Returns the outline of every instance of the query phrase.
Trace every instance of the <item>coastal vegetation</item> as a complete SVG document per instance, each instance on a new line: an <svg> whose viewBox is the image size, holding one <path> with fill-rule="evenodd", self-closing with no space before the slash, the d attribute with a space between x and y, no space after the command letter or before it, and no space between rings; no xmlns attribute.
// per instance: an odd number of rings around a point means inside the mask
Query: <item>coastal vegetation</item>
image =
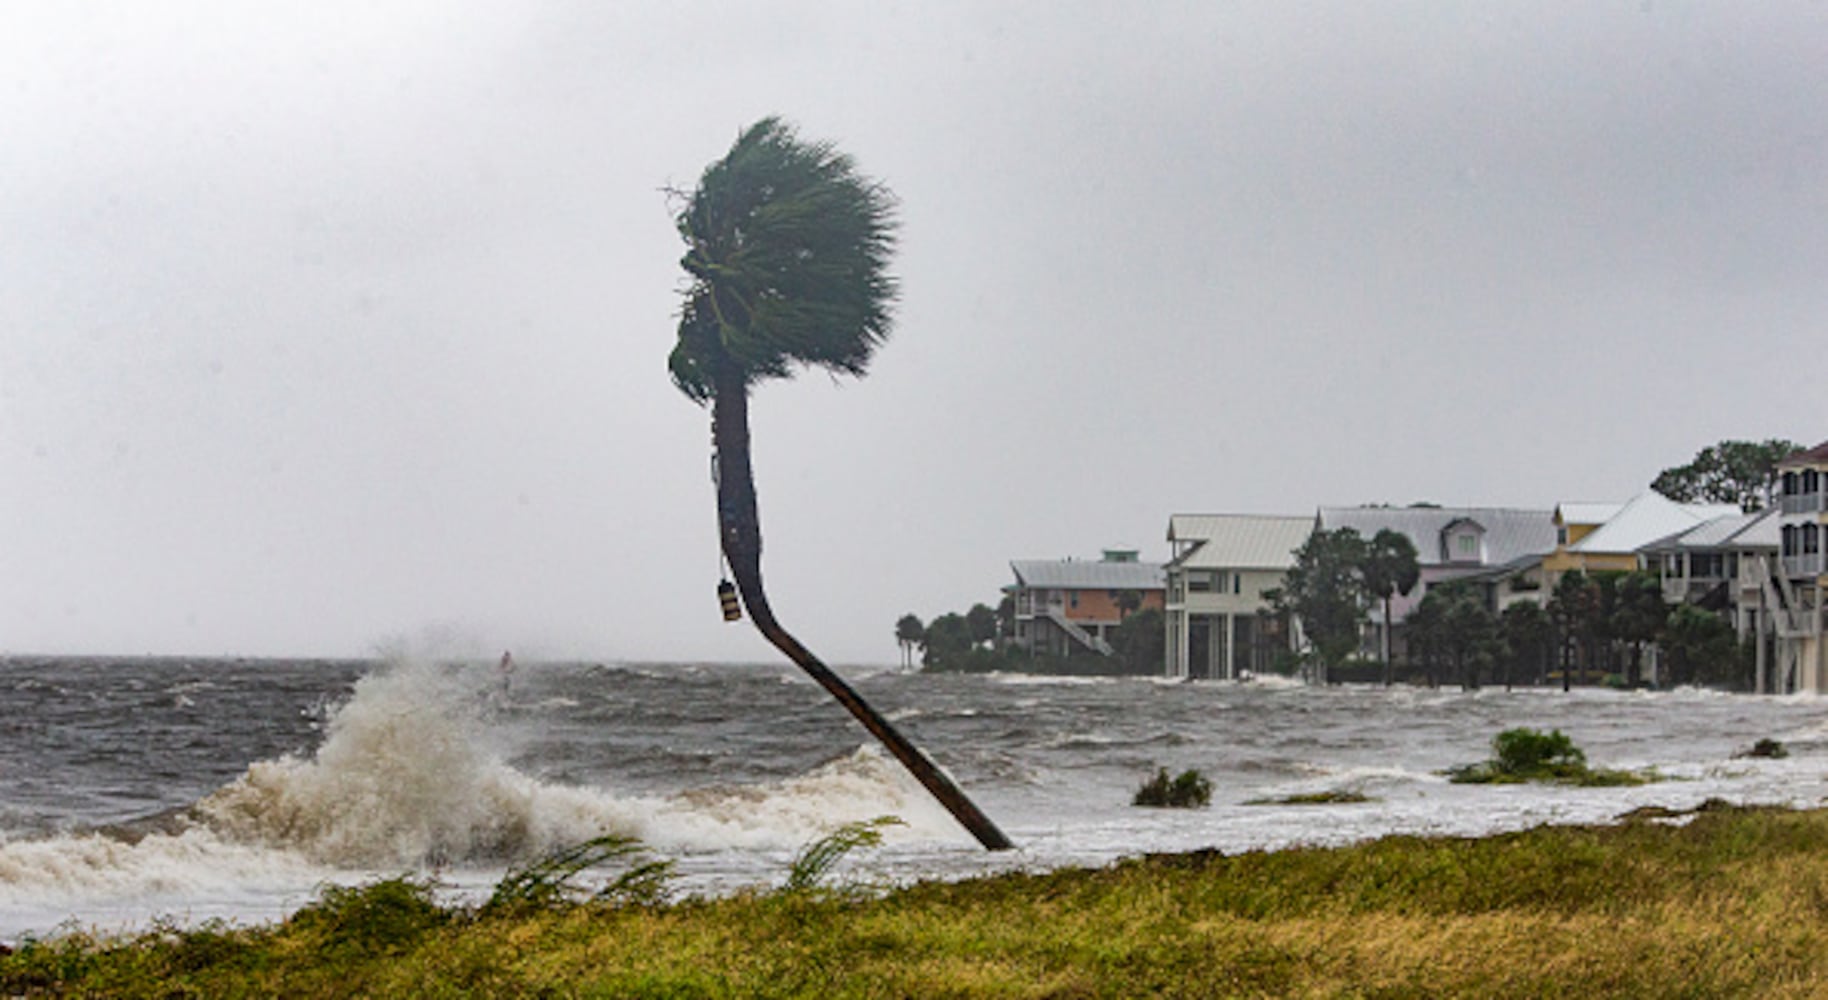
<svg viewBox="0 0 1828 1000"><path fill-rule="evenodd" d="M1588 767L1584 752L1558 729L1545 733L1535 729L1519 727L1502 731L1492 739L1493 756L1486 761L1454 768L1446 772L1453 783L1502 784L1538 781L1588 786L1640 785L1655 780L1653 775Z"/></svg>
<svg viewBox="0 0 1828 1000"><path fill-rule="evenodd" d="M1645 668L1652 645L1662 650L1660 673L1654 680L1663 687L1707 684L1739 689L1750 686L1750 655L1739 643L1732 626L1719 616L1689 605L1666 602L1656 574L1644 571L1587 573L1577 570L1562 574L1542 608L1531 602L1512 603L1494 615L1479 588L1453 582L1431 588L1405 621L1412 679L1432 685L1452 683L1471 690L1489 684L1572 685L1576 678L1623 688L1647 686L1652 680Z"/></svg>
<svg viewBox="0 0 1828 1000"><path fill-rule="evenodd" d="M1788 750L1782 742L1771 738L1759 738L1752 747L1735 756L1747 758L1783 759L1789 756Z"/></svg>
<svg viewBox="0 0 1828 1000"><path fill-rule="evenodd" d="M1547 827L1481 838L1396 836L1354 846L1224 855L1215 851L1139 857L1104 867L913 884L869 893L772 889L662 903L602 900L496 915L438 905L423 885L397 879L335 892L281 923L258 927L164 925L123 941L73 932L23 943L0 959L0 995L140 997L702 996L707 997L1559 996L1806 997L1828 992L1828 932L1823 929L1828 812L1727 806L1715 802L1665 823L1669 810L1599 827Z"/></svg>
<svg viewBox="0 0 1828 1000"><path fill-rule="evenodd" d="M1280 797L1246 800L1243 805L1313 805L1358 804L1374 801L1371 797L1355 789L1336 789L1307 793L1298 793Z"/></svg>
<svg viewBox="0 0 1828 1000"><path fill-rule="evenodd" d="M1013 642L1014 622L1013 600L1005 596L997 608L975 603L966 613L946 612L924 624L911 613L896 622L896 637L905 649L920 648L922 670L937 673L1020 673L1079 676L1160 676L1165 658L1165 636L1162 612L1156 608L1141 608L1139 600L1123 601L1125 616L1110 636L1110 655L1087 651L1064 657L1026 648Z"/></svg>
<svg viewBox="0 0 1828 1000"><path fill-rule="evenodd" d="M1790 455L1803 450L1803 446L1783 438L1760 442L1724 440L1704 448L1687 464L1662 470L1650 485L1652 489L1672 500L1684 503L1706 502L1739 504L1742 510L1749 512L1762 509L1771 503L1777 464Z"/></svg>
<svg viewBox="0 0 1828 1000"><path fill-rule="evenodd" d="M1133 796L1132 804L1139 807L1203 808L1210 804L1213 783L1197 769L1188 769L1171 778L1167 768L1158 768L1156 774L1145 782Z"/></svg>
<svg viewBox="0 0 1828 1000"><path fill-rule="evenodd" d="M852 159L827 142L805 140L784 120L770 116L744 129L726 155L708 166L691 192L670 192L676 203L675 225L688 250L680 262L687 275L675 345L667 360L674 387L711 412L712 468L722 566L735 581L721 580L717 589L727 622L746 612L760 634L824 688L989 850L1008 849L1012 843L957 785L776 619L764 583L761 566L762 537L752 464L748 398L753 385L811 367L836 375L864 376L876 349L889 337L899 285L887 268L896 242L896 198L886 186L859 173Z"/></svg>
<svg viewBox="0 0 1828 1000"><path fill-rule="evenodd" d="M1367 602L1384 596L1368 587L1365 569L1371 551L1364 538L1353 528L1313 532L1294 553L1294 565L1288 570L1283 586L1263 592L1275 613L1298 618L1310 644L1319 670L1318 680L1326 681L1359 647Z"/></svg>

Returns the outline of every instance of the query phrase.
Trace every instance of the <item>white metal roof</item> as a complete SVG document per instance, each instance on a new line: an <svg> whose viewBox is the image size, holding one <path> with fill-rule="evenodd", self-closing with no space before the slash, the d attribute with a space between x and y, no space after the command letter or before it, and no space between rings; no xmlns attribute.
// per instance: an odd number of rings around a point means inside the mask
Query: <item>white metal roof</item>
<svg viewBox="0 0 1828 1000"><path fill-rule="evenodd" d="M1620 503L1576 502L1566 502L1558 505L1557 510L1563 525L1595 525L1602 524L1616 516L1626 504Z"/></svg>
<svg viewBox="0 0 1828 1000"><path fill-rule="evenodd" d="M1019 560L1010 562L1010 566L1020 585L1031 588L1092 589L1124 590L1129 589L1161 589L1165 587L1164 569L1160 564L1141 562L1119 562L1096 560L1070 560Z"/></svg>
<svg viewBox="0 0 1828 1000"><path fill-rule="evenodd" d="M1775 507L1761 511L1721 516L1645 546L1647 551L1668 551L1698 549L1774 549L1780 547L1779 520Z"/></svg>
<svg viewBox="0 0 1828 1000"><path fill-rule="evenodd" d="M1294 551L1302 545L1313 531L1316 520L1310 516L1234 515L1200 515L1179 514L1170 516L1168 540L1175 543L1195 543L1195 548L1171 562L1171 566L1192 568L1287 569L1294 565Z"/></svg>
<svg viewBox="0 0 1828 1000"><path fill-rule="evenodd" d="M1575 552L1620 554L1633 553L1646 546L1676 533L1689 530L1716 518L1739 515L1739 508L1733 504L1679 504L1653 491L1645 491L1626 503L1613 517L1568 549Z"/></svg>
<svg viewBox="0 0 1828 1000"><path fill-rule="evenodd" d="M1491 565L1506 564L1525 556L1554 552L1556 537L1552 511L1544 509L1410 507L1322 507L1317 518L1320 528L1330 531L1350 527L1369 540L1381 529L1391 529L1407 535L1417 551L1418 561L1422 566L1443 565L1441 532L1456 521L1472 521L1484 530L1484 564Z"/></svg>

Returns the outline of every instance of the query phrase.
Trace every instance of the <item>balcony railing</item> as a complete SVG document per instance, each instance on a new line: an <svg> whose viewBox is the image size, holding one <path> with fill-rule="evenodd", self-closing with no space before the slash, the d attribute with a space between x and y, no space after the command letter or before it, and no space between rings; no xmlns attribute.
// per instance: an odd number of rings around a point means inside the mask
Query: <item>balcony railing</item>
<svg viewBox="0 0 1828 1000"><path fill-rule="evenodd" d="M1783 573L1790 578L1819 576L1828 571L1828 557L1821 553L1805 553L1782 556Z"/></svg>
<svg viewBox="0 0 1828 1000"><path fill-rule="evenodd" d="M1780 512L1785 515L1815 513L1828 509L1828 494L1818 493L1787 494L1779 497Z"/></svg>

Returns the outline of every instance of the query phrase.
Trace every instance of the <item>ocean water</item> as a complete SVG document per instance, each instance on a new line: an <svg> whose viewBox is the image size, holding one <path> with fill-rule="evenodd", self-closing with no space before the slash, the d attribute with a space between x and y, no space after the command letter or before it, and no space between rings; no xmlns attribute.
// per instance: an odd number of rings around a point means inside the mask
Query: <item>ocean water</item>
<svg viewBox="0 0 1828 1000"><path fill-rule="evenodd" d="M431 874L453 899L477 899L512 864L607 832L633 836L677 865L676 893L712 894L780 883L800 848L843 823L896 815L880 848L851 857L843 877L887 882L1099 864L1136 853L1214 848L1227 852L1349 842L1394 833L1473 835L1550 823L1605 822L1641 805L1689 808L1709 798L1815 807L1828 797L1828 702L1687 690L1664 693L1318 688L1284 682L1216 683L916 674L840 668L856 689L944 767L1019 847L986 853L827 695L790 665L521 664L504 685L494 663L18 658L0 662L0 942L76 928L125 933L157 921L258 923L281 919L331 885L408 873ZM1655 768L1670 780L1631 789L1450 785L1440 771L1487 757L1491 736L1513 726L1563 729L1598 767ZM1200 768L1216 785L1210 809L1161 811L1131 807L1130 795L1157 768ZM1372 801L1324 806L1261 805L1254 801L1329 790L1358 790ZM1782 740L1792 755L1776 760L1738 756L1761 737Z"/></svg>

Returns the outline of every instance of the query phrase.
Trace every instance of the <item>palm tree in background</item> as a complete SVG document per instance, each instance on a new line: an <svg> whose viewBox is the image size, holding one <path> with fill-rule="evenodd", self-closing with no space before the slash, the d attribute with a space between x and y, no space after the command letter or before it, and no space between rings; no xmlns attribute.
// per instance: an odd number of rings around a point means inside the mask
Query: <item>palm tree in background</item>
<svg viewBox="0 0 1828 1000"><path fill-rule="evenodd" d="M760 569L761 537L751 466L747 398L751 386L765 379L787 377L802 365L862 377L875 350L889 335L897 284L886 268L895 243L894 198L887 188L858 174L851 160L827 143L802 141L788 124L771 116L744 130L726 156L708 166L674 219L688 249L680 263L690 276L669 368L674 384L693 401L711 407L720 544L743 605L758 630L845 706L987 849L1008 849L1010 842L933 763L777 622L768 602Z"/></svg>
<svg viewBox="0 0 1828 1000"><path fill-rule="evenodd" d="M1386 528L1378 531L1367 546L1363 571L1364 587L1369 594L1381 600L1383 613L1383 626L1380 639L1380 653L1383 663L1383 683L1389 687L1394 681L1391 642L1391 604L1394 595L1408 596L1419 580L1420 570L1417 550L1408 536L1401 532Z"/></svg>
<svg viewBox="0 0 1828 1000"><path fill-rule="evenodd" d="M910 613L897 620L895 632L902 651L902 665L904 669L912 668L912 650L925 639L925 626L916 615Z"/></svg>

